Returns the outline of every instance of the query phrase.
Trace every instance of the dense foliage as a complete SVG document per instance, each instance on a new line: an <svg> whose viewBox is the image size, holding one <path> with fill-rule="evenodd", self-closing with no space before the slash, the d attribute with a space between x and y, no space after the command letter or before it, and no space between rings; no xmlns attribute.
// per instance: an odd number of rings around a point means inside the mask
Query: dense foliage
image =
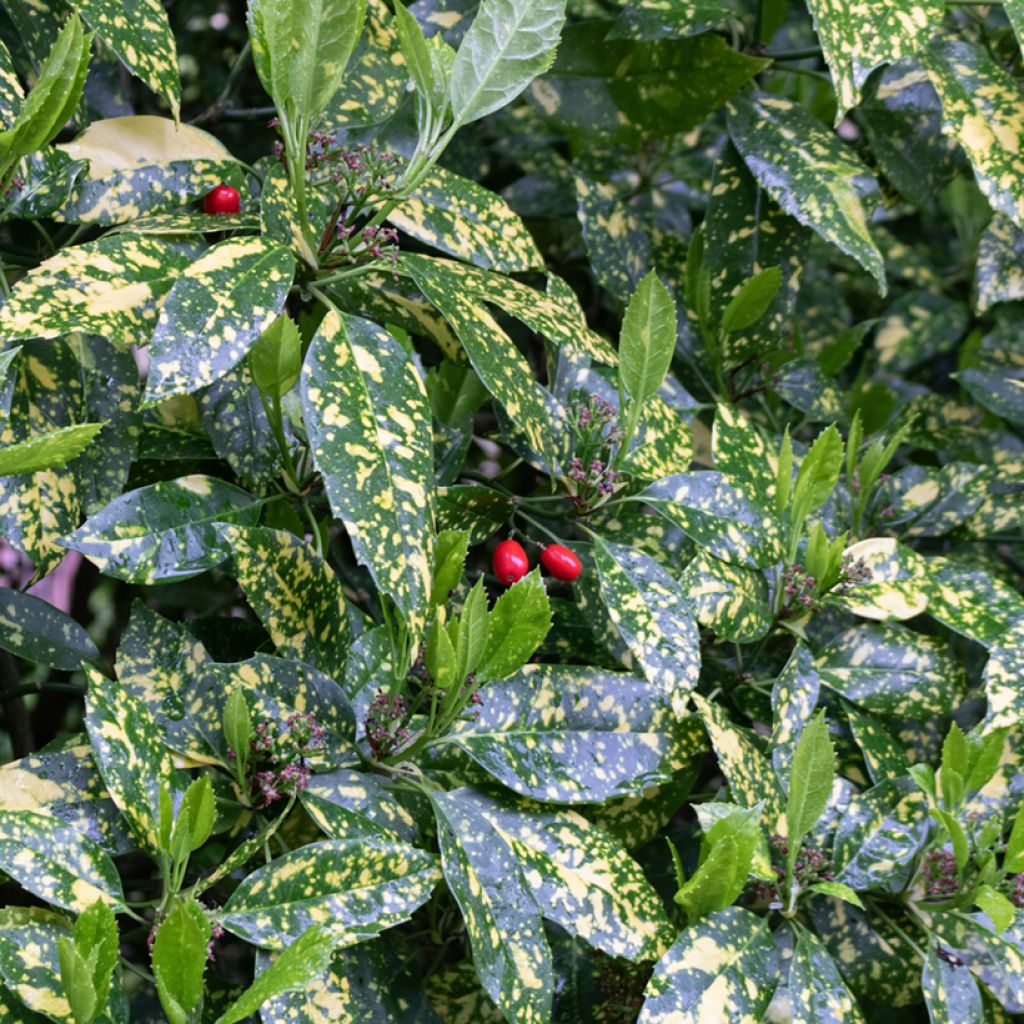
<svg viewBox="0 0 1024 1024"><path fill-rule="evenodd" d="M252 0L245 9L152 0L4 0L0 15L0 536L0 686L5 764L0 770L0 1023L166 1021L694 1024L752 1021L995 1024L1024 1012L1024 552L1024 349L1018 324L1024 292L1024 1L624 0Z"/></svg>

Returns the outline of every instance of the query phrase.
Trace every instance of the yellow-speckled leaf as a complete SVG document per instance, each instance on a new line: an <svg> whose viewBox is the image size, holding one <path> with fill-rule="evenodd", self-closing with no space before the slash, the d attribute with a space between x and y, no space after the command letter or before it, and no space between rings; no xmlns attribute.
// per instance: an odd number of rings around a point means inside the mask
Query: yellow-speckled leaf
<svg viewBox="0 0 1024 1024"><path fill-rule="evenodd" d="M703 33L711 27L736 13L733 0L637 0L623 8L607 38L654 40Z"/></svg>
<svg viewBox="0 0 1024 1024"><path fill-rule="evenodd" d="M127 68L167 101L176 119L179 111L181 90L175 41L165 9L159 0L73 0L73 4L85 20L118 55Z"/></svg>
<svg viewBox="0 0 1024 1024"><path fill-rule="evenodd" d="M767 581L762 571L722 561L707 552L700 552L687 566L679 580L679 585L696 612L698 623L712 630L719 638L739 643L749 643L761 639L770 629L773 618L769 601Z"/></svg>
<svg viewBox="0 0 1024 1024"><path fill-rule="evenodd" d="M677 720L665 704L652 698L648 683L631 676L582 667L529 665L511 677L485 689L474 721L459 721L450 734L435 745L459 748L506 786L539 802L596 804L617 797L642 794L651 785L670 781L675 772L689 765L703 747L703 737L696 717Z"/></svg>
<svg viewBox="0 0 1024 1024"><path fill-rule="evenodd" d="M757 94L753 99L737 98L729 103L729 130L733 141L759 184L786 212L858 261L876 280L883 295L886 289L883 258L869 232L864 202L878 189L868 170L839 138L825 129L801 104L779 96Z"/></svg>
<svg viewBox="0 0 1024 1024"><path fill-rule="evenodd" d="M340 769L333 772L313 776L302 794L303 806L324 833L331 839L347 839L363 836L411 842L417 838L418 832L414 818L386 787L378 777L351 769Z"/></svg>
<svg viewBox="0 0 1024 1024"><path fill-rule="evenodd" d="M426 982L426 987L431 1004L440 1015L445 1024L507 1024L506 1020L482 987L471 962L463 961L430 975Z"/></svg>
<svg viewBox="0 0 1024 1024"><path fill-rule="evenodd" d="M153 238L123 234L64 249L32 271L16 285L9 301L0 310L0 335L8 339L33 337L54 338L79 330L106 336L116 345L145 344L157 320L159 302L192 258L180 247Z"/></svg>
<svg viewBox="0 0 1024 1024"><path fill-rule="evenodd" d="M119 811L109 798L102 779L98 772L89 745L71 745L62 750L34 754L0 767L0 810L36 812L72 826L76 831L112 854L124 853L135 846Z"/></svg>
<svg viewBox="0 0 1024 1024"><path fill-rule="evenodd" d="M89 690L86 696L86 724L95 760L112 799L122 812L138 842L152 854L159 849L158 830L160 789L165 786L172 793L182 789L156 722L146 705L132 696L119 684L91 668L86 668Z"/></svg>
<svg viewBox="0 0 1024 1024"><path fill-rule="evenodd" d="M1024 598L1008 584L983 572L947 559L931 558L927 562L930 586L928 614L955 631L989 648L1001 646L1008 635L1017 631L1024 623Z"/></svg>
<svg viewBox="0 0 1024 1024"><path fill-rule="evenodd" d="M32 595L15 590L0 587L0 647L28 660L66 670L76 670L83 661L93 661L99 657L99 652L86 630L73 619L50 603Z"/></svg>
<svg viewBox="0 0 1024 1024"><path fill-rule="evenodd" d="M462 798L473 791L459 790L449 793L431 791L429 795L438 820L438 833L444 876L451 892L462 911L476 972L485 991L504 1013L506 1020L522 1024L547 1024L550 1018L554 981L551 955L544 933L541 912L518 857L507 844L495 842L494 829L473 803Z"/></svg>
<svg viewBox="0 0 1024 1024"><path fill-rule="evenodd" d="M921 58L932 82L942 101L944 131L957 139L971 160L979 187L995 211L1024 227L1024 176L1020 153L1024 142L1024 111L1017 82L981 47L962 40L943 40L922 51Z"/></svg>
<svg viewBox="0 0 1024 1024"><path fill-rule="evenodd" d="M260 514L261 503L239 488L213 477L194 475L174 480L167 480L127 492L90 517L81 527L61 540L62 546L86 554L105 574L135 582L148 583L194 576L224 561L230 552L216 531L216 522L236 522L254 526Z"/></svg>
<svg viewBox="0 0 1024 1024"><path fill-rule="evenodd" d="M502 198L476 183L436 165L428 179L417 187L410 198L401 203L387 216L390 222L412 237L451 255L483 268L507 273L544 269L544 261L525 225Z"/></svg>
<svg viewBox="0 0 1024 1024"><path fill-rule="evenodd" d="M610 955L632 960L653 960L668 946L672 935L659 897L638 865L612 837L575 812L540 809L526 800L511 802L465 788L454 795L460 808L469 810L490 826L490 835L480 836L480 842L505 843L517 860L543 916Z"/></svg>
<svg viewBox="0 0 1024 1024"><path fill-rule="evenodd" d="M763 820L771 831L784 831L785 821L782 812L782 791L769 760L755 744L750 735L733 724L720 706L695 693L692 699L702 717L721 769L728 783L732 799L744 807L752 807L763 801L764 805Z"/></svg>
<svg viewBox="0 0 1024 1024"><path fill-rule="evenodd" d="M356 317L342 316L333 310L327 314L311 344L302 370L301 397L306 430L335 515L344 523L358 560L368 566L379 590L391 596L410 620L421 622L430 591L434 527L434 498L430 410L421 374L402 346L380 326Z"/></svg>
<svg viewBox="0 0 1024 1024"><path fill-rule="evenodd" d="M646 677L661 698L669 703L676 715L683 716L687 706L687 696L696 684L700 670L700 641L693 610L680 583L648 555L636 549L595 538L595 554L602 596L611 620Z"/></svg>
<svg viewBox="0 0 1024 1024"><path fill-rule="evenodd" d="M350 639L342 583L324 560L317 556L310 545L287 531L227 525L217 527L231 550L234 573L250 604L266 628L279 654L304 661L337 679L342 679Z"/></svg>
<svg viewBox="0 0 1024 1024"><path fill-rule="evenodd" d="M524 434L532 450L552 466L558 466L564 454L567 432L563 428L567 415L560 402L535 379L529 364L484 305L464 290L460 279L447 273L443 262L421 258L406 258L404 265L412 274L420 288L445 316L454 329L473 367L489 392L504 408L509 418Z"/></svg>
<svg viewBox="0 0 1024 1024"><path fill-rule="evenodd" d="M1021 686L1021 680L1024 676L1024 627L1018 627L1014 632L1006 635L1000 645L992 648L982 678L988 705L984 727L985 731L1002 727L1019 727L1024 721L1024 691Z"/></svg>
<svg viewBox="0 0 1024 1024"><path fill-rule="evenodd" d="M218 379L238 364L269 324L279 315L293 280L296 263L287 248L255 237L226 240L214 246L179 276L164 303L151 341L149 373L145 399L150 405L173 395L191 393Z"/></svg>
<svg viewBox="0 0 1024 1024"><path fill-rule="evenodd" d="M714 467L747 494L756 495L759 501L767 507L771 507L775 494L777 475L777 457L759 429L740 411L721 403L717 406L712 435L712 455Z"/></svg>
<svg viewBox="0 0 1024 1024"><path fill-rule="evenodd" d="M318 923L342 946L355 944L407 919L429 897L439 877L436 856L405 844L365 838L316 842L292 851L252 873L238 885L224 908L221 919L225 928L255 945L278 950L296 939L307 927Z"/></svg>
<svg viewBox="0 0 1024 1024"><path fill-rule="evenodd" d="M120 878L113 862L101 847L59 819L31 811L5 811L0 811L0 868L31 892L52 905L79 913L98 900L117 908L124 900Z"/></svg>
<svg viewBox="0 0 1024 1024"><path fill-rule="evenodd" d="M925 610L929 600L929 585L926 562L911 549L901 545L893 538L878 537L860 541L846 549L844 553L854 564L862 559L872 575L866 582L831 591L829 601L856 615L875 620L903 620L911 618Z"/></svg>
<svg viewBox="0 0 1024 1024"><path fill-rule="evenodd" d="M10 52L5 43L0 42L0 128L6 129L11 127L20 109L24 95L24 91L16 73Z"/></svg>
<svg viewBox="0 0 1024 1024"><path fill-rule="evenodd" d="M884 63L893 63L905 56L914 55L930 37L942 19L945 9L944 0L898 0L894 2L875 3L870 0L847 2L843 0L807 0L826 60L831 70L838 101L836 124L859 102L860 91L873 69Z"/></svg>
<svg viewBox="0 0 1024 1024"><path fill-rule="evenodd" d="M421 257L405 256L400 259L400 267L409 261L411 273L424 267L442 274L452 285L460 288L479 302L492 304L556 344L588 356L601 363L613 365L617 362L617 353L608 341L587 327L577 301L570 291L571 301L563 293L558 300L549 292L540 292L512 278L469 265L446 260L424 261ZM571 308L575 316L571 318L566 312Z"/></svg>
<svg viewBox="0 0 1024 1024"><path fill-rule="evenodd" d="M789 783L794 752L805 725L810 722L819 697L820 680L812 662L811 653L803 643L799 642L773 684L771 701L773 716L773 728L770 742L772 763L779 781L786 787Z"/></svg>
<svg viewBox="0 0 1024 1024"><path fill-rule="evenodd" d="M978 313L983 312L998 303L1018 300L1024 298L1024 232L1007 217L997 214L989 224L979 240L975 276Z"/></svg>
<svg viewBox="0 0 1024 1024"><path fill-rule="evenodd" d="M800 932L790 963L787 989L793 1010L792 1024L863 1024L864 1018L855 1000L847 987L837 966L821 941L810 931L804 929Z"/></svg>
<svg viewBox="0 0 1024 1024"><path fill-rule="evenodd" d="M782 539L778 520L715 470L674 474L656 482L636 496L686 533L690 538L717 558L753 568L771 565L781 557Z"/></svg>
<svg viewBox="0 0 1024 1024"><path fill-rule="evenodd" d="M121 225L114 225L107 234L129 231L139 235L203 235L226 231L238 233L253 233L260 228L260 220L256 213L250 212L235 214L207 214L201 210L183 209L162 213L156 213L143 216Z"/></svg>
<svg viewBox="0 0 1024 1024"><path fill-rule="evenodd" d="M656 967L644 994L644 1005L637 1024L744 1024L760 1024L778 980L778 957L767 921L738 906L713 913L684 931Z"/></svg>

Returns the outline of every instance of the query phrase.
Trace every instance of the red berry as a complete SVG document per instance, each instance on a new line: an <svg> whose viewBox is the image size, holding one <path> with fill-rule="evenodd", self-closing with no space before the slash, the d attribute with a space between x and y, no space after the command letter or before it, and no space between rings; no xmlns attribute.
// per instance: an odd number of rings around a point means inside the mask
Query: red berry
<svg viewBox="0 0 1024 1024"><path fill-rule="evenodd" d="M240 210L240 199L238 190L225 184L220 184L210 191L204 198L204 213L215 215L226 214L237 214Z"/></svg>
<svg viewBox="0 0 1024 1024"><path fill-rule="evenodd" d="M545 547L542 551L540 558L543 565L552 576L559 580L569 582L577 579L583 569L579 559L573 552L563 545L556 544Z"/></svg>
<svg viewBox="0 0 1024 1024"><path fill-rule="evenodd" d="M529 561L523 546L516 541L509 539L498 544L493 554L493 566L495 574L502 583L511 584L523 578L529 570Z"/></svg>

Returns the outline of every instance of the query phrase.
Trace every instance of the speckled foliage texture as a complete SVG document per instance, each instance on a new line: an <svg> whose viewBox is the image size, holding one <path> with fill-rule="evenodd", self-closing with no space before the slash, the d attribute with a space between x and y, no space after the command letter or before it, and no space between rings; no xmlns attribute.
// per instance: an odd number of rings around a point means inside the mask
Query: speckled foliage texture
<svg viewBox="0 0 1024 1024"><path fill-rule="evenodd" d="M1011 1024L1024 1012L1024 0L0 0L0 1024Z"/></svg>

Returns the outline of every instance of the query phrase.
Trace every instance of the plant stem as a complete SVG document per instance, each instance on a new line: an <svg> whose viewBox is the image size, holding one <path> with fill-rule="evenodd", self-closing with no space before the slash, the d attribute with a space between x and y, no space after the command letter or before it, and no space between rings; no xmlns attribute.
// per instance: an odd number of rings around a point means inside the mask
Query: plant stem
<svg viewBox="0 0 1024 1024"><path fill-rule="evenodd" d="M224 112L230 97L237 85L244 67L249 58L251 51L251 43L248 38L236 57L229 71L227 79L221 92L212 104L204 111L189 123L195 125L202 124L217 117Z"/></svg>
<svg viewBox="0 0 1024 1024"><path fill-rule="evenodd" d="M807 59L822 56L823 52L820 46L812 46L814 47L799 48L786 51L771 52L767 52L761 55L774 61L783 61Z"/></svg>

